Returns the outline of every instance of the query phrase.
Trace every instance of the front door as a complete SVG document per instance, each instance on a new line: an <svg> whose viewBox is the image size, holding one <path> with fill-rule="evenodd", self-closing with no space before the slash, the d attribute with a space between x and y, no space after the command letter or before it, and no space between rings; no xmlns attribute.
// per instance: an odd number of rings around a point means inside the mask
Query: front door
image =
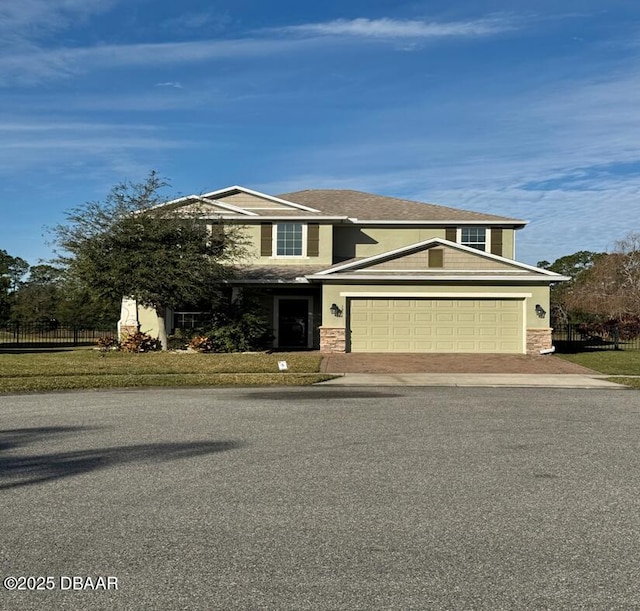
<svg viewBox="0 0 640 611"><path fill-rule="evenodd" d="M277 329L277 348L310 348L309 318L310 306L310 297L294 298L279 297L277 300L276 315Z"/></svg>

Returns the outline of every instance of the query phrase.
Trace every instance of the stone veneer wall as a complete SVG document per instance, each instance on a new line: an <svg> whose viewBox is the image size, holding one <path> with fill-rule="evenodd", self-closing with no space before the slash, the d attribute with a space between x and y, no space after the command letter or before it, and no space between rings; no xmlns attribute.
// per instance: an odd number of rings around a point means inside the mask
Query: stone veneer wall
<svg viewBox="0 0 640 611"><path fill-rule="evenodd" d="M120 328L120 336L123 337L130 334L134 334L138 332L139 328L139 325L121 325Z"/></svg>
<svg viewBox="0 0 640 611"><path fill-rule="evenodd" d="M346 334L344 328L334 328L322 326L320 328L320 351L328 353L344 353L346 350Z"/></svg>
<svg viewBox="0 0 640 611"><path fill-rule="evenodd" d="M527 329L527 342L526 350L527 354L535 355L540 353L540 350L550 349L552 346L552 328L543 328L541 329Z"/></svg>

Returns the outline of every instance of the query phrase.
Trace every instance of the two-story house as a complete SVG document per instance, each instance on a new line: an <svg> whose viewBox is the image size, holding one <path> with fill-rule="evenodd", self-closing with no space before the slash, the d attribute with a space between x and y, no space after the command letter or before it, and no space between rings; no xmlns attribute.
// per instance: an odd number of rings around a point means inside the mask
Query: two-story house
<svg viewBox="0 0 640 611"><path fill-rule="evenodd" d="M241 225L249 240L249 251L231 283L236 291L251 289L261 294L266 314L273 323L274 349L317 349L328 352L538 353L551 348L551 330L549 326L549 284L567 278L515 261L515 233L526 225L526 221L349 190L308 190L272 196L236 186L200 195L187 196L165 204L173 209L197 205L206 218ZM158 334L156 315L125 299L121 326L138 325L142 331ZM187 325L198 314L187 310L170 313L167 317L170 327Z"/></svg>

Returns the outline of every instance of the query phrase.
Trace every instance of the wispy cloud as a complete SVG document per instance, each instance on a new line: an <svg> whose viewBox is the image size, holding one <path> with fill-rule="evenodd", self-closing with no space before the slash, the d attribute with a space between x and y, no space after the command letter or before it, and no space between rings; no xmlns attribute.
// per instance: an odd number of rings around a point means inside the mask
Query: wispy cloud
<svg viewBox="0 0 640 611"><path fill-rule="evenodd" d="M377 19L360 18L351 20L340 19L326 22L305 24L280 28L282 32L305 34L335 36L349 36L382 39L422 39L452 37L473 37L490 35L514 29L515 25L510 19L496 17L475 20L444 22L417 20L401 20L385 18Z"/></svg>
<svg viewBox="0 0 640 611"><path fill-rule="evenodd" d="M167 87L171 88L182 89L183 85L179 82L175 81L166 81L168 82L164 82L156 83L155 86L158 87Z"/></svg>
<svg viewBox="0 0 640 611"><path fill-rule="evenodd" d="M37 84L43 80L73 75L91 70L124 67L131 68L153 66L164 66L220 59L263 57L267 55L298 51L305 47L320 45L320 40L280 40L258 39L237 39L233 40L214 40L173 43L106 45L91 47L65 48L52 50L39 49L26 53L0 56L0 86L8 86L14 83L29 85Z"/></svg>
<svg viewBox="0 0 640 611"><path fill-rule="evenodd" d="M94 14L100 13L114 6L120 0L29 0L11 1L0 2L0 46L18 45L22 47L51 33L62 30L77 22Z"/></svg>
<svg viewBox="0 0 640 611"><path fill-rule="evenodd" d="M78 164L85 166L100 165L112 165L125 156L135 155L139 157L143 155L149 160L159 152L187 146L187 142L167 135L160 129L151 125L120 123L107 124L103 123L56 121L9 122L0 120L0 136L2 143L0 150L0 175L9 176L18 171L39 166L63 174L77 171Z"/></svg>
<svg viewBox="0 0 640 611"><path fill-rule="evenodd" d="M162 28L169 30L181 29L189 31L197 31L205 28L210 31L212 30L219 31L230 23L231 19L228 12L211 9L210 10L197 12L183 12L176 17L165 21L161 24Z"/></svg>
<svg viewBox="0 0 640 611"><path fill-rule="evenodd" d="M23 44L0 57L0 88L15 84L34 85L49 80L82 74L91 70L175 65L220 60L255 58L286 53L297 53L315 49L323 49L326 36L340 37L343 41L362 39L402 42L405 49L413 49L415 42L440 38L489 36L515 28L511 19L498 17L455 22L437 22L385 19L369 19L341 20L254 31L250 37L227 39L213 39L183 42L142 43L136 44L104 44L99 46L46 48L35 44ZM44 0L28 0L34 3L34 11L42 22L46 13ZM97 0L93 8L105 7L116 0ZM71 8L80 11L80 0L69 0ZM60 24L66 23L59 12L54 14ZM27 10L14 17L26 20Z"/></svg>

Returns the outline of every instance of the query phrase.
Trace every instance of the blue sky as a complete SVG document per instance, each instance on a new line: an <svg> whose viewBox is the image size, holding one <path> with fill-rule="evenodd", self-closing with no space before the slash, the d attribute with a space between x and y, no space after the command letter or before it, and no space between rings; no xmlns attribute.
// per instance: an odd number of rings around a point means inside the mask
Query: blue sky
<svg viewBox="0 0 640 611"><path fill-rule="evenodd" d="M0 0L0 248L33 264L52 255L43 227L63 221L65 211L87 200L101 200L116 182L142 180L152 168L172 181L170 196L204 192L236 184L273 194L307 188L349 188L526 219L530 226L518 233L517 259L533 264L582 250L607 250L631 230L640 231L640 4L628 1L521 0L431 1L373 0L308 2L237 0L233 2L137 0Z"/></svg>

